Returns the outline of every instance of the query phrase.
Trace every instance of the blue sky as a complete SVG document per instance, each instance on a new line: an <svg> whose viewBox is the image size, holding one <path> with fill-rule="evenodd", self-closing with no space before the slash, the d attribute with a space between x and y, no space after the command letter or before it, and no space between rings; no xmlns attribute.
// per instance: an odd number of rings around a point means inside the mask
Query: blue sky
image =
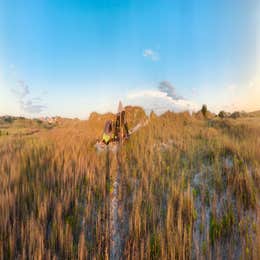
<svg viewBox="0 0 260 260"><path fill-rule="evenodd" d="M248 110L260 109L259 47L260 39L260 5L258 0L214 0L210 1L204 0L136 1L99 1L26 0L0 0L0 114L8 114L32 116L57 115L86 118L90 112L94 110L102 112L115 109L119 99L128 104L142 105L147 109L170 109L174 110L195 109L205 103L214 111L223 108L227 110L241 109ZM170 95L167 91L162 92L158 87L164 82L177 96Z"/></svg>

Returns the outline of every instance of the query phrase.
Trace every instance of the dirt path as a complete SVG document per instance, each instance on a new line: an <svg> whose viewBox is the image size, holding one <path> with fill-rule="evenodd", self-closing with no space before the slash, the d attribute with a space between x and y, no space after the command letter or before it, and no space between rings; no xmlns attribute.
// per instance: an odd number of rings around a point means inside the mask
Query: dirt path
<svg viewBox="0 0 260 260"><path fill-rule="evenodd" d="M109 153L111 152L115 155L116 163L116 175L113 184L113 190L111 194L109 190L107 190L108 200L106 204L107 205L106 214L105 218L109 220L108 226L106 229L109 234L109 241L106 241L107 246L109 249L109 258L115 260L123 258L124 244L128 231L128 213L126 207L127 202L120 200L119 193L125 189L121 175L122 173L121 168L120 149L119 145L112 148L107 149L107 170L106 179L107 187L110 187L111 180L110 168ZM137 131L148 123L148 120L143 123L137 124L134 128L130 130L131 134Z"/></svg>
<svg viewBox="0 0 260 260"><path fill-rule="evenodd" d="M118 154L116 155L117 159L117 171L115 179L113 186L112 201L110 205L110 259L120 259L122 254L122 240L120 231L120 227L119 208L119 189L121 184L120 181L121 177L120 164Z"/></svg>

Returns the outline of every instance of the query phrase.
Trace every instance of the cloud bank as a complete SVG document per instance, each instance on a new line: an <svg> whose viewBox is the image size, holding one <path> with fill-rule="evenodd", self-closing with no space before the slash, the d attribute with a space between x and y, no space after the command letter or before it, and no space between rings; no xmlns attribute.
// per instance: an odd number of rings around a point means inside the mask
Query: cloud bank
<svg viewBox="0 0 260 260"><path fill-rule="evenodd" d="M127 95L127 102L134 105L140 105L145 109L147 113L153 111L157 114L161 114L168 110L177 112L186 111L196 111L200 108L197 104L192 101L185 99L177 94L174 87L170 82L166 81L160 82L157 90L143 90L132 92Z"/></svg>

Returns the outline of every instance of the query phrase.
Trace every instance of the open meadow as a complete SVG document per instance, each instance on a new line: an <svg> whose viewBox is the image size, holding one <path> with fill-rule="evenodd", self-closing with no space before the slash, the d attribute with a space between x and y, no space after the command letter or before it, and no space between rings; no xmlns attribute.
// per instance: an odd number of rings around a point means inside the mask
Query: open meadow
<svg viewBox="0 0 260 260"><path fill-rule="evenodd" d="M109 151L97 152L94 146L96 139L101 137L105 119L112 118L112 114L101 115L94 113L85 121L59 118L52 124L36 120L17 118L10 120L0 119L0 259L106 259L111 258L111 251L116 250L119 257L126 259L260 259L260 118L257 113L235 119L214 117L204 118L201 114L177 113L167 112L160 116L153 114L146 116L143 110L137 107L127 107L127 116L130 129L141 122L142 126L115 152ZM116 195L116 208L110 203ZM110 215L116 213L116 218Z"/></svg>

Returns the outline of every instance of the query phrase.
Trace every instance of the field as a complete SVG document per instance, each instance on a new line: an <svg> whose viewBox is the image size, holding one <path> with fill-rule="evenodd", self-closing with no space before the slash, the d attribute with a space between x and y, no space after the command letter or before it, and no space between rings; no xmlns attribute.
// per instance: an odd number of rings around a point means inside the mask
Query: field
<svg viewBox="0 0 260 260"><path fill-rule="evenodd" d="M124 259L260 259L260 118L257 113L247 117L222 119L215 117L205 118L198 114L192 116L188 113L177 113L168 112L160 116L152 114L148 118L140 107L127 107L127 116L130 128L141 122L143 126L132 135L130 139L115 152L109 151L99 153L93 148L97 138L101 136L105 119L112 118L112 114L100 115L94 112L87 121L60 119L54 124L21 118L0 122L0 259L104 259L120 257Z"/></svg>

